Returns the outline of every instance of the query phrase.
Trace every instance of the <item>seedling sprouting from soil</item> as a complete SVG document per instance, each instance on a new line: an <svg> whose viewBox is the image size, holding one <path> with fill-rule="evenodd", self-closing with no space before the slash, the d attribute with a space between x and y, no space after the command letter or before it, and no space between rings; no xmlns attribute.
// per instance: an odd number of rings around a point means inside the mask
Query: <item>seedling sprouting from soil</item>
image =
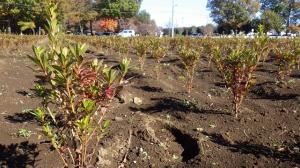
<svg viewBox="0 0 300 168"><path fill-rule="evenodd" d="M126 58L125 58L121 61L120 65L121 75L120 84L122 84L126 74L128 73L129 67L131 60Z"/></svg>
<svg viewBox="0 0 300 168"><path fill-rule="evenodd" d="M31 136L32 132L26 129L22 129L24 128L20 129L19 128L18 135L18 136L26 138L29 138Z"/></svg>

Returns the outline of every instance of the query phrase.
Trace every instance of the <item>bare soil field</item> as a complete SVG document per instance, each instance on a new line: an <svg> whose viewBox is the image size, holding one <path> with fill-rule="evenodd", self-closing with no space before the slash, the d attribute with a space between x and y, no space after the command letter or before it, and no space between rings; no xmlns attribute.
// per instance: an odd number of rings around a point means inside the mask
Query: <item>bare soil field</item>
<svg viewBox="0 0 300 168"><path fill-rule="evenodd" d="M101 142L101 147L98 151L98 167L115 168L126 158L125 167L131 168L196 167L283 167L300 167L300 72L293 73L289 78L293 82L287 87L280 87L274 82L277 68L272 59L261 64L256 74L257 82L248 95L243 104L240 116L237 120L232 114L231 96L216 69L208 63L208 59L203 57L197 70L193 90L190 96L185 92L184 81L182 80L183 68L178 56L167 55L162 62L162 72L159 80L155 80L155 74L153 70L154 61L148 55L143 73L138 68L137 55L129 54L132 61L131 69L125 78L132 78L129 85L125 86L114 101L106 118L112 121L109 132ZM20 50L9 50L0 54L0 167L23 168L27 167L56 168L63 165L54 150L51 150L49 141L42 134L37 122L27 113L25 109L33 109L39 105L40 99L34 96L33 91L34 82L39 80L38 75L30 69L33 65L26 55L32 54L30 46L25 46ZM86 56L103 59L105 63L112 65L117 64L120 59L117 54L107 55L91 50ZM31 131L31 135L27 138L18 136L19 129L25 129ZM134 103L134 99L143 100L139 103Z"/></svg>

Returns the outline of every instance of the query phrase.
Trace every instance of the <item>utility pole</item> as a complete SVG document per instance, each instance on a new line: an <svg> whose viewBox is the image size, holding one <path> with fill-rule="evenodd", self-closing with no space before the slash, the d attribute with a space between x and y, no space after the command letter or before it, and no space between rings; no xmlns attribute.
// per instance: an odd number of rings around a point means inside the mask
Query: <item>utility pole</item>
<svg viewBox="0 0 300 168"><path fill-rule="evenodd" d="M172 0L172 21L171 22L172 26L172 30L171 35L173 39L174 37L174 15L175 5L174 0Z"/></svg>

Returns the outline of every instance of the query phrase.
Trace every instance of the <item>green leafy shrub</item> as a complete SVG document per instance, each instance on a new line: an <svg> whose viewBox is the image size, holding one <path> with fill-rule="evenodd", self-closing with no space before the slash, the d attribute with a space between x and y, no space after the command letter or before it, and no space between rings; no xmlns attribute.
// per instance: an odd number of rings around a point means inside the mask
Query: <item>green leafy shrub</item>
<svg viewBox="0 0 300 168"><path fill-rule="evenodd" d="M183 65L184 64L186 71L186 84L187 92L190 93L192 89L193 82L195 70L199 61L200 57L200 53L197 51L193 49L182 46L179 52L179 56L180 55Z"/></svg>
<svg viewBox="0 0 300 168"><path fill-rule="evenodd" d="M125 60L121 63L118 70L105 65L96 59L92 61L90 60L85 60L83 56L87 49L85 44L66 44L63 37L64 35L60 32L61 28L57 20L57 5L50 5L48 13L49 18L48 23L48 32L49 48L37 47L33 47L34 52L34 56L30 57L37 66L39 71L44 75L46 87L36 86L40 95L47 99L41 108L39 107L32 113L41 124L43 132L51 141L52 145L58 153L63 162L66 167L94 167L92 162L101 138L106 134L110 122L104 119L111 101L114 97L128 70L129 61Z"/></svg>
<svg viewBox="0 0 300 168"><path fill-rule="evenodd" d="M242 40L238 41L235 47L226 45L224 48L216 47L213 52L213 60L218 70L222 75L226 83L226 85L231 91L233 95L233 99L234 109L236 117L237 117L242 103L249 90L255 83L255 78L254 74L261 59L266 57L268 54L268 44L267 39L263 34L255 39L252 43L248 43Z"/></svg>
<svg viewBox="0 0 300 168"><path fill-rule="evenodd" d="M286 84L286 80L285 82L286 76L287 76L291 74L293 70L298 69L299 71L300 61L300 45L299 41L295 40L292 41L294 42L290 42L290 41L278 43L275 50L275 57L277 61L278 65L278 68L277 79L280 83L285 84Z"/></svg>
<svg viewBox="0 0 300 168"><path fill-rule="evenodd" d="M138 60L140 65L140 69L143 70L144 68L145 59L148 49L148 45L150 45L141 39L139 39L136 43L134 47L136 51L137 57L138 55Z"/></svg>
<svg viewBox="0 0 300 168"><path fill-rule="evenodd" d="M155 60L156 61L155 70L156 74L156 78L158 81L160 74L160 63L162 59L163 58L165 57L168 51L169 50L160 43L162 42L157 39L153 39L151 42L151 48L152 56Z"/></svg>

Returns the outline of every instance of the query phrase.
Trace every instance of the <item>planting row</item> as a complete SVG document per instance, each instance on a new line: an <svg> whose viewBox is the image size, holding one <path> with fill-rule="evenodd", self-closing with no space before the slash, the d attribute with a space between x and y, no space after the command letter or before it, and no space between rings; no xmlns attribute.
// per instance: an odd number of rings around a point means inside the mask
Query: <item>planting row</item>
<svg viewBox="0 0 300 168"><path fill-rule="evenodd" d="M181 59L186 71L185 75L187 92L190 93L193 87L193 79L200 57L207 57L216 69L217 68L228 88L230 89L233 96L233 108L236 115L237 116L242 102L250 88L255 84L255 72L260 63L262 66L267 59L274 59L278 68L277 73L276 83L285 87L288 83L287 77L295 70L299 70L300 64L300 39L270 39L262 33L252 40L240 38L226 38L222 39L204 38L199 39L191 38L156 38L148 37L128 38L110 37L104 38L94 37L72 36L67 38L82 43L87 43L92 46L108 55L112 54L116 54L125 59L130 54L136 54L138 57L138 62L142 71L147 55L152 57L156 62L155 69L156 75L156 79L159 79L161 60L167 55L178 55ZM263 27L260 27L260 31L263 32Z"/></svg>

